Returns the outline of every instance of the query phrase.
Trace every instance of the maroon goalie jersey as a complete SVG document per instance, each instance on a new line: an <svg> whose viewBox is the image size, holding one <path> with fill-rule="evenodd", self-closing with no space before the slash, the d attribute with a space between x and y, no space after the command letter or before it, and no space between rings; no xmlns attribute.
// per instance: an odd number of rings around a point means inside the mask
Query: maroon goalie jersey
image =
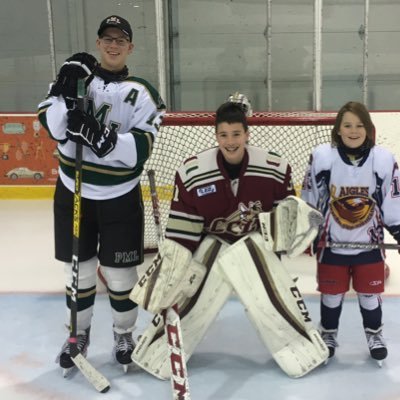
<svg viewBox="0 0 400 400"><path fill-rule="evenodd" d="M238 179L231 180L228 175L223 165L223 157L218 148L212 148L186 160L176 173L174 193L166 229L166 237L179 243L193 252L203 237L209 234L217 236L231 244L253 231L259 231L258 213L272 210L280 201L289 195L295 195L291 177L291 168L287 161L275 154L263 149L248 145Z"/></svg>

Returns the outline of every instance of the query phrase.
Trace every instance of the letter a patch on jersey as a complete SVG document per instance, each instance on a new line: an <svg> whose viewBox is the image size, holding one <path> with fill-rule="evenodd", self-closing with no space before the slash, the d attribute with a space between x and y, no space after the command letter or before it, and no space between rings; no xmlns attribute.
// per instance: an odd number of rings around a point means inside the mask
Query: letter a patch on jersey
<svg viewBox="0 0 400 400"><path fill-rule="evenodd" d="M208 186L200 188L197 189L197 193L198 197L201 197L209 194L216 193L216 188L215 184L213 184Z"/></svg>

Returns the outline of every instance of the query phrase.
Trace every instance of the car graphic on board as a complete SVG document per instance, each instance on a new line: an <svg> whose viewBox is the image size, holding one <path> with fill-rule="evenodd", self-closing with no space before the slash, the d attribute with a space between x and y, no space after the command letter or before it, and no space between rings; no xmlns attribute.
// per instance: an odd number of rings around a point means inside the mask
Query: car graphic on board
<svg viewBox="0 0 400 400"><path fill-rule="evenodd" d="M42 171L35 171L28 169L30 168L22 167L18 167L20 168L15 168L9 171L5 174L5 176L13 180L20 178L34 178L32 179L38 180L44 178L44 172Z"/></svg>

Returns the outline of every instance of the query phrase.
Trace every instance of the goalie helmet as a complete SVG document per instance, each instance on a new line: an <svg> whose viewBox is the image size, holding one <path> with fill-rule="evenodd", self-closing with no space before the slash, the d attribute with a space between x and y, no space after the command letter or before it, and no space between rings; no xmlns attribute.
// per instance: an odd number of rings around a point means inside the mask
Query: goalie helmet
<svg viewBox="0 0 400 400"><path fill-rule="evenodd" d="M245 95L238 92L233 93L235 94L229 96L228 99L229 102L233 102L238 104L241 105L241 106L247 117L251 117L253 113L253 112L250 101L248 99Z"/></svg>

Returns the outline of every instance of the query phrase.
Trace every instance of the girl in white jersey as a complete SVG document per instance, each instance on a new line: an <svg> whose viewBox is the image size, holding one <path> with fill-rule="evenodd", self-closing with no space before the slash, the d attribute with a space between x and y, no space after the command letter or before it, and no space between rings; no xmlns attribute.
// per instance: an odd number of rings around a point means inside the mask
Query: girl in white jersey
<svg viewBox="0 0 400 400"><path fill-rule="evenodd" d="M100 55L100 65L92 55L85 53L75 54L64 63L47 97L39 106L39 118L51 137L58 142L59 162L59 172L54 201L55 257L65 264L66 280L67 320L69 325L72 275L71 258L75 153L76 143L83 143L82 211L79 253L79 287L77 324L79 349L85 355L89 342L89 336L96 291L96 268L99 262L102 273L106 280L113 318L114 352L117 361L127 369L134 346L132 335L137 316L137 305L127 297L137 280L136 267L143 262L144 221L140 182L143 165L150 155L165 109L165 105L155 89L145 80L129 75L126 61L133 49L131 25L124 18L114 15L103 20L100 25L96 45ZM78 78L86 78L87 93L85 112L80 111L76 106ZM61 367L67 370L73 367L68 340L60 351L59 362Z"/></svg>
<svg viewBox="0 0 400 400"><path fill-rule="evenodd" d="M382 243L385 226L399 243L400 239L400 178L397 163L390 152L374 143L374 127L368 111L363 104L356 102L348 102L338 112L333 130L331 143L318 146L312 153L302 189L302 198L317 208L324 214L325 223L319 237L317 273L318 289L321 293L321 334L330 351L330 358L334 355L341 311L345 293L349 290L350 282L357 293L365 333L371 356L381 365L383 359L387 358L387 349L382 334L382 315L381 294L384 290L384 255L382 250L338 248L323 247L325 242L349 242Z"/></svg>

